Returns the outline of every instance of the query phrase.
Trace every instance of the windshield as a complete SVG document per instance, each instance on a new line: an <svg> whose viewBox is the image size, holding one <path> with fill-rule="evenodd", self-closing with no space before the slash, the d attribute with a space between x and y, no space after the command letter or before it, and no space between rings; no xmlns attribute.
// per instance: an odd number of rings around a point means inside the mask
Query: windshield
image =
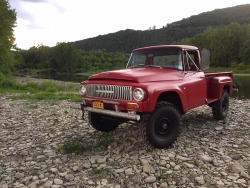
<svg viewBox="0 0 250 188"><path fill-rule="evenodd" d="M181 49L171 48L165 48L161 49L147 49L133 52L131 55L128 63L127 68L142 67L151 67L166 68L170 68L174 69L183 70L182 63L181 53Z"/></svg>

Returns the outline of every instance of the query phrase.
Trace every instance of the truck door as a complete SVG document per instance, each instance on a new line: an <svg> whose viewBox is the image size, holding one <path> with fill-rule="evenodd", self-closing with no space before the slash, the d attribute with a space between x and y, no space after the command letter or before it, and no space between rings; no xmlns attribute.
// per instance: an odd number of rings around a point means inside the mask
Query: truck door
<svg viewBox="0 0 250 188"><path fill-rule="evenodd" d="M183 79L184 84L184 88L183 88L186 92L187 99L188 103L188 108L191 109L202 105L205 104L207 89L205 76L203 71L200 71L200 56L198 51L184 51L183 59L184 65L184 81Z"/></svg>
<svg viewBox="0 0 250 188"><path fill-rule="evenodd" d="M194 71L196 72L190 71L186 73L184 77L184 89L186 92L187 99L188 103L188 108L191 109L202 105L205 104L207 89L206 85L206 81L204 73L202 72Z"/></svg>

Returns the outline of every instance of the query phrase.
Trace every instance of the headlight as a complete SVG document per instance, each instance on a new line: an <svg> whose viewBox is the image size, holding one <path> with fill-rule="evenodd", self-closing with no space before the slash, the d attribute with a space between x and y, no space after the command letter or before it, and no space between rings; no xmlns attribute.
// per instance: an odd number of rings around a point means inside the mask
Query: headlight
<svg viewBox="0 0 250 188"><path fill-rule="evenodd" d="M81 95L84 95L86 92L86 87L84 85L80 85L80 90L79 91Z"/></svg>
<svg viewBox="0 0 250 188"><path fill-rule="evenodd" d="M137 101L142 101L144 98L145 93L144 92L141 88L136 88L135 90L134 88L133 95L134 99Z"/></svg>

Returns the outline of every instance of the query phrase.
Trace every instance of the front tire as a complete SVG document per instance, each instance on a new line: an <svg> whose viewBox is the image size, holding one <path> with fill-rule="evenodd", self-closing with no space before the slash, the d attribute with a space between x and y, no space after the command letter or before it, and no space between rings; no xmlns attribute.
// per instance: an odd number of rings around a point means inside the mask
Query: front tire
<svg viewBox="0 0 250 188"><path fill-rule="evenodd" d="M115 130L118 126L119 124L120 123L114 120L108 119L101 115L96 113L90 112L89 111L88 116L89 124L95 129L96 129L97 131L108 132Z"/></svg>
<svg viewBox="0 0 250 188"><path fill-rule="evenodd" d="M153 146L157 148L164 148L168 147L173 144L173 142L177 139L180 129L180 113L175 106L167 102L158 102L154 111L146 123L146 125L144 129L144 134L149 143Z"/></svg>
<svg viewBox="0 0 250 188"><path fill-rule="evenodd" d="M216 120L221 120L225 119L228 113L229 107L229 95L227 91L225 90L224 90L220 99L221 100L219 100L212 105L212 111L213 115Z"/></svg>

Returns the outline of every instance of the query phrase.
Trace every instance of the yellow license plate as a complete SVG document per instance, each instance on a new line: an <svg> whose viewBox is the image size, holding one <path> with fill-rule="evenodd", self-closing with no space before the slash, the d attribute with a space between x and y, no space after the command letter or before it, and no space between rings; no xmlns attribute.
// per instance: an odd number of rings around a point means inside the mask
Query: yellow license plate
<svg viewBox="0 0 250 188"><path fill-rule="evenodd" d="M100 102L92 102L92 104L93 108L104 109L104 103Z"/></svg>

